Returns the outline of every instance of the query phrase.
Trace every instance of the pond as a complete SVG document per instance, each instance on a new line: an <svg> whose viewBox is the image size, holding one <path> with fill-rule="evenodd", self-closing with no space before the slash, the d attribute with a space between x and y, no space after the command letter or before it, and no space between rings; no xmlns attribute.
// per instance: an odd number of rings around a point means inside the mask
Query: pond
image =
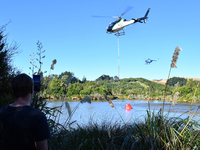
<svg viewBox="0 0 200 150"><path fill-rule="evenodd" d="M70 122L75 121L80 125L87 125L90 120L91 122L91 120L96 123L101 123L105 122L114 123L116 122L127 123L135 121L143 121L145 116L147 116L147 110L149 109L148 102L147 100L114 100L112 101L115 106L115 108L111 108L108 102L104 101L104 102L97 101L90 103L92 104L86 103L80 104L73 115ZM190 109L191 105L190 103L178 103L173 106L168 102L165 102L164 110L164 114L167 115L169 111L169 117L177 117L181 115L182 119L188 117L188 113ZM64 124L66 120L69 116L67 109L65 106L65 102L59 101L51 102L53 101L48 101L47 104L48 107L55 107L62 106L61 110L62 114L61 114L59 119L59 123ZM150 110L153 111L157 112L162 108L163 102L161 101L150 101ZM190 117L192 116L192 115L197 109L200 104L193 104ZM68 102L72 110L76 107L79 102L75 101L76 102ZM200 110L199 109L193 119L198 121L200 120L200 116L197 114L200 114ZM129 104L134 108L130 110L126 110L124 106L128 104Z"/></svg>

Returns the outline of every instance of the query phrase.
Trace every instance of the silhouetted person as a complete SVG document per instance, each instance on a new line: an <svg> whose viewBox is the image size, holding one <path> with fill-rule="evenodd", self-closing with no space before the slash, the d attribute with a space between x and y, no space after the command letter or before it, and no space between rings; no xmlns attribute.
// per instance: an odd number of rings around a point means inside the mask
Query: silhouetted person
<svg viewBox="0 0 200 150"><path fill-rule="evenodd" d="M30 105L33 97L34 91L33 82L32 78L25 74L21 74L12 79L12 90L14 94L15 98L15 99L14 103L7 105L3 106L0 110L0 124L1 126L4 145L5 150L48 150L47 139L51 137L49 128L46 117L44 113L38 110L31 107Z"/></svg>

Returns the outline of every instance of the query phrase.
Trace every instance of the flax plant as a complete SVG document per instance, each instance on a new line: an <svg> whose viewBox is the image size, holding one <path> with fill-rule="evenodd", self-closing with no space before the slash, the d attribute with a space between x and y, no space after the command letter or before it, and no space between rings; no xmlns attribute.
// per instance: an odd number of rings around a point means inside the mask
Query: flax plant
<svg viewBox="0 0 200 150"><path fill-rule="evenodd" d="M45 50L42 51L43 46L42 45L42 44L38 39L37 46L39 52L36 54L39 56L39 60L37 57L36 59L39 63L39 68L38 73L39 75L42 69L42 63L43 65L42 59L45 58L45 55L41 56L43 55L41 54L45 52ZM45 72L46 74L46 71Z"/></svg>
<svg viewBox="0 0 200 150"><path fill-rule="evenodd" d="M172 67L173 68L177 68L176 65L177 60L179 55L179 51L183 51L182 50L178 45L175 49L174 54L173 54L171 63L169 72L167 80L168 79L169 79ZM164 111L164 105L166 93L167 87L167 83L165 84L164 97L163 101L162 114Z"/></svg>

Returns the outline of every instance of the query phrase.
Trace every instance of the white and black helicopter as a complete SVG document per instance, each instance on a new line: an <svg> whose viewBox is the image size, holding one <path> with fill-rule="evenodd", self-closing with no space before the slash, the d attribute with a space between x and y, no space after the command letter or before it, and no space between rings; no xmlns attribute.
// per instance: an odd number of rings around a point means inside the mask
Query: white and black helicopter
<svg viewBox="0 0 200 150"><path fill-rule="evenodd" d="M124 12L119 16L114 17L112 18L117 18L119 19L114 22L111 22L106 29L108 34L116 33L115 35L119 36L121 35L125 35L125 30L124 32L123 28L129 25L133 24L137 22L144 23L146 23L146 19L149 17L147 17L150 10L150 7L147 11L144 17L139 18L135 19L133 18L130 20L129 21L125 19L121 18L121 16L122 16L133 7L128 7L125 12ZM97 17L99 16L95 16L93 17ZM106 16L101 16L104 17Z"/></svg>

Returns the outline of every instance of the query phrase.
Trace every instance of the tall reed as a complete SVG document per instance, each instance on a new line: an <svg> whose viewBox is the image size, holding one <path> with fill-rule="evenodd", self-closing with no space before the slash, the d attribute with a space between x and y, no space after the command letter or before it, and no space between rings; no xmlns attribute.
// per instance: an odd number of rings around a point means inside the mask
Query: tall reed
<svg viewBox="0 0 200 150"><path fill-rule="evenodd" d="M91 105L91 98L88 96L87 96L81 100L74 108L71 112L70 104L69 106L68 102L65 102L67 110L68 110L69 116L69 118L68 116L63 126L66 127L70 126L71 124L71 122L70 122L73 115L78 108L80 104L86 103L90 103Z"/></svg>
<svg viewBox="0 0 200 150"><path fill-rule="evenodd" d="M198 83L195 90L193 98L191 105L190 110L188 114L189 117L191 110L195 97L199 84L200 83Z"/></svg>
<svg viewBox="0 0 200 150"><path fill-rule="evenodd" d="M177 68L176 65L179 54L179 51L183 51L182 50L178 45L175 49L174 54L173 54L171 63L169 72L167 80L168 82L169 76L170 78L171 69L173 68ZM164 106L166 93L167 87L167 82L166 82L165 86L164 95L163 101L162 114L164 111Z"/></svg>
<svg viewBox="0 0 200 150"><path fill-rule="evenodd" d="M115 106L112 102L107 95L103 94L105 95L103 95L104 97L107 101L111 107L111 108L115 108L120 117L126 126L126 124L124 120L119 112Z"/></svg>

